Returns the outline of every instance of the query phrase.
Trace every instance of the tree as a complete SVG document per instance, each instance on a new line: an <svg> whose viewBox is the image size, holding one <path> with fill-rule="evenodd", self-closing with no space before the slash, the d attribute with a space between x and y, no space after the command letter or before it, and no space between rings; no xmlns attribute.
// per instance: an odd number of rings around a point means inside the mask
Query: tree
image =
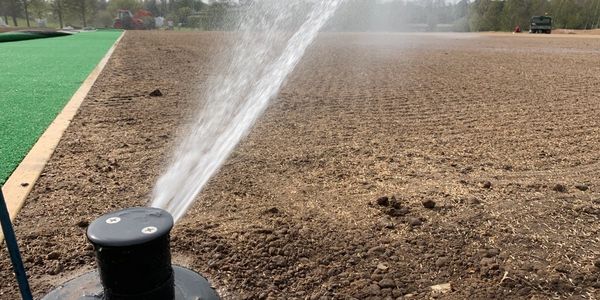
<svg viewBox="0 0 600 300"><path fill-rule="evenodd" d="M46 1L42 0L30 0L30 9L33 14L33 17L40 19L43 19L49 11L50 9L49 5Z"/></svg>
<svg viewBox="0 0 600 300"><path fill-rule="evenodd" d="M598 27L600 24L600 1L596 1L596 7L594 10L594 16L591 20L592 24L591 28L598 28Z"/></svg>
<svg viewBox="0 0 600 300"><path fill-rule="evenodd" d="M96 0L60 0L63 1L64 7L69 16L73 17L75 19L80 19L82 26L87 28L88 20L92 19L96 12Z"/></svg>
<svg viewBox="0 0 600 300"><path fill-rule="evenodd" d="M63 19L64 21L64 0L54 0L51 5L53 12L56 15L58 19L60 28L63 28L64 26Z"/></svg>
<svg viewBox="0 0 600 300"><path fill-rule="evenodd" d="M159 8L157 4L156 0L145 0L143 5L145 9L151 12L153 16L158 16L160 15Z"/></svg>
<svg viewBox="0 0 600 300"><path fill-rule="evenodd" d="M469 24L471 29L475 31L494 31L501 30L501 19L500 17L502 14L504 3L503 1L485 0L477 0L471 4L470 13Z"/></svg>
<svg viewBox="0 0 600 300"><path fill-rule="evenodd" d="M108 1L106 0L97 0L96 2L96 6L98 10L99 11L106 10L108 6Z"/></svg>
<svg viewBox="0 0 600 300"><path fill-rule="evenodd" d="M591 29L598 16L598 9L600 2L600 1L596 0L583 0L580 5L581 5L582 9L582 20L584 25L584 29Z"/></svg>
<svg viewBox="0 0 600 300"><path fill-rule="evenodd" d="M178 23L187 24L188 22L188 18L193 12L191 8L189 7L184 6L178 8L175 13L176 19Z"/></svg>
<svg viewBox="0 0 600 300"><path fill-rule="evenodd" d="M102 27L107 28L112 26L113 24L114 16L107 11L108 10L103 10L98 12L95 22L95 26L98 27Z"/></svg>
<svg viewBox="0 0 600 300"><path fill-rule="evenodd" d="M452 9L452 15L454 26L453 26L455 31L466 32L470 31L469 22L469 4L468 0L462 0L455 4Z"/></svg>
<svg viewBox="0 0 600 300"><path fill-rule="evenodd" d="M8 0L10 1L8 5L13 22L14 26L17 27L18 27L18 23L17 18L19 14L20 8L18 3L17 0Z"/></svg>
<svg viewBox="0 0 600 300"><path fill-rule="evenodd" d="M348 0L341 5L336 14L329 23L329 26L335 30L344 31L354 31L367 30L371 29L372 19L373 19L376 2L371 0Z"/></svg>
<svg viewBox="0 0 600 300"><path fill-rule="evenodd" d="M27 25L27 27L31 27L30 24L28 8L29 4L29 0L22 0L23 7L24 9L25 17Z"/></svg>
<svg viewBox="0 0 600 300"><path fill-rule="evenodd" d="M554 17L554 24L559 28L582 29L585 27L585 23L583 15L584 7L580 5L580 2L573 0L552 0L550 8L551 8L551 12Z"/></svg>
<svg viewBox="0 0 600 300"><path fill-rule="evenodd" d="M528 23L531 16L530 7L530 0L506 0L502 12L502 30L510 30L516 26L523 27Z"/></svg>
<svg viewBox="0 0 600 300"><path fill-rule="evenodd" d="M0 16L2 16L4 22L8 23L9 5L8 1L6 0L0 0Z"/></svg>

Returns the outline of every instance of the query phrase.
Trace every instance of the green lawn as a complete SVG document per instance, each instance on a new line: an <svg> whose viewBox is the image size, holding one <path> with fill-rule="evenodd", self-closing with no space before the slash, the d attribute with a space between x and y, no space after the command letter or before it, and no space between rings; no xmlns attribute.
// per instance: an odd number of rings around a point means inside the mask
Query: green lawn
<svg viewBox="0 0 600 300"><path fill-rule="evenodd" d="M45 130L120 35L122 31L99 31L95 32L83 32L71 36L12 42L0 43L0 184L3 184Z"/></svg>

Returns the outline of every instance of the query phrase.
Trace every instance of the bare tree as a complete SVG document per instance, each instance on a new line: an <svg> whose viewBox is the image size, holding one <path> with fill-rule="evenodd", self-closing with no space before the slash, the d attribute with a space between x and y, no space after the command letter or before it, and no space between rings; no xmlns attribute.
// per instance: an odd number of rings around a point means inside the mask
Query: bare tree
<svg viewBox="0 0 600 300"><path fill-rule="evenodd" d="M63 20L64 13L63 11L64 7L63 0L54 0L52 4L52 7L55 14L57 15L59 23L60 28L62 28L64 27Z"/></svg>
<svg viewBox="0 0 600 300"><path fill-rule="evenodd" d="M63 7L69 16L74 16L79 18L83 27L87 26L88 20L92 19L96 12L97 4L96 0L62 0Z"/></svg>
<svg viewBox="0 0 600 300"><path fill-rule="evenodd" d="M10 11L14 26L17 27L18 27L17 14L18 16L18 9L17 0L10 0L10 4L9 5Z"/></svg>
<svg viewBox="0 0 600 300"><path fill-rule="evenodd" d="M30 26L29 13L28 9L29 1L27 0L22 0L23 5L24 9L25 17L27 25L27 27L32 27Z"/></svg>
<svg viewBox="0 0 600 300"><path fill-rule="evenodd" d="M81 3L80 7L80 15L82 20L83 26L83 27L87 27L86 16L86 1L84 0L79 2Z"/></svg>
<svg viewBox="0 0 600 300"><path fill-rule="evenodd" d="M8 23L8 16L9 8L8 1L4 0L1 0L0 3L0 16L2 16L4 22Z"/></svg>

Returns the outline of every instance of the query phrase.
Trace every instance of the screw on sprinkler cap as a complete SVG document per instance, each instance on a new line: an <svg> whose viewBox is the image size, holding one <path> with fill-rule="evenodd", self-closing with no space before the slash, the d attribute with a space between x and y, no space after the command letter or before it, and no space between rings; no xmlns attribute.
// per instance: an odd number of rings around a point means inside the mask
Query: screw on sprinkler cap
<svg viewBox="0 0 600 300"><path fill-rule="evenodd" d="M64 300L68 299L89 300L131 300L135 299L154 300L191 300L195 299L218 300L218 295L211 287L210 283L200 275L185 268L171 265L171 256L169 244L169 233L173 225L173 218L169 213L160 209L143 207L141 208L131 208L111 213L100 217L91 223L87 232L88 239L94 246L98 271L87 273L68 282L49 293L43 300Z"/></svg>
<svg viewBox="0 0 600 300"><path fill-rule="evenodd" d="M136 208L130 208L110 213L102 216L92 222L88 228L87 233L88 238L92 244L105 247L126 247L144 244L151 241L168 234L174 225L173 217L167 212L161 209L148 207L138 207Z"/></svg>
<svg viewBox="0 0 600 300"><path fill-rule="evenodd" d="M94 245L100 280L104 289L104 300L127 300L134 299L157 300L170 300L175 299L174 278L169 243L169 233L173 225L173 217L167 212L158 208L140 207L136 208L130 208L104 215L93 221L88 228L87 235L90 242Z"/></svg>

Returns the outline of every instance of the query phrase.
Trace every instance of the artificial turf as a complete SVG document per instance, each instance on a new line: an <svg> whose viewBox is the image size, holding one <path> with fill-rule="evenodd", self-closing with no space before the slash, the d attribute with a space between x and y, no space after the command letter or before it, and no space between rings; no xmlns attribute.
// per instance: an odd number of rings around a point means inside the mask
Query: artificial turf
<svg viewBox="0 0 600 300"><path fill-rule="evenodd" d="M0 184L3 184L42 134L120 35L122 31L97 31L93 32L83 32L68 36L15 42L0 43Z"/></svg>

